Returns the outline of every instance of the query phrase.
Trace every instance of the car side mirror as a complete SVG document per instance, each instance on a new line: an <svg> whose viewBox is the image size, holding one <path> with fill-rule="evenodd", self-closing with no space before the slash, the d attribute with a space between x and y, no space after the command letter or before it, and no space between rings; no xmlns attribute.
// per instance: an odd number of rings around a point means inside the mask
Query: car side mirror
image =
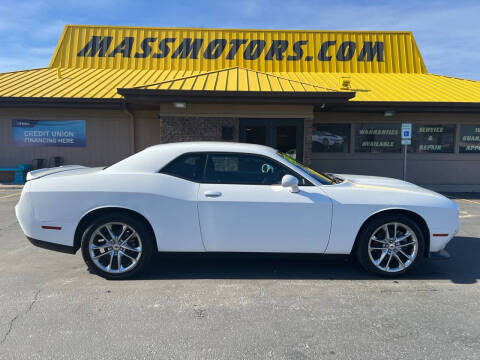
<svg viewBox="0 0 480 360"><path fill-rule="evenodd" d="M299 182L297 178L291 175L283 175L281 183L282 187L287 188L288 188L289 191L293 193L296 193L300 191L298 185Z"/></svg>

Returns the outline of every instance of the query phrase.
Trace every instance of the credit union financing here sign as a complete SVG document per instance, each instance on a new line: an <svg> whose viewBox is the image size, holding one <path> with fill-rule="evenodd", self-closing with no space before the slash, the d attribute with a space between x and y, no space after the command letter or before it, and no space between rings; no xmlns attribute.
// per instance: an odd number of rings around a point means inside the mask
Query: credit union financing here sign
<svg viewBox="0 0 480 360"><path fill-rule="evenodd" d="M12 134L14 146L23 147L45 146L62 147L86 147L86 124L85 120L51 121L32 120L20 119L12 119Z"/></svg>

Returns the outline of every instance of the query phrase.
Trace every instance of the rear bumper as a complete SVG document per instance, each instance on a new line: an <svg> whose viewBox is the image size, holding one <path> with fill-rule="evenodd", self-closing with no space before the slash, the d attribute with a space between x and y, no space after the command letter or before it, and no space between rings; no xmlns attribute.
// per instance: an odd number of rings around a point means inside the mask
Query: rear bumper
<svg viewBox="0 0 480 360"><path fill-rule="evenodd" d="M71 254L75 254L76 253L76 249L72 246L63 245L40 240L32 238L27 236L27 239L35 246L46 249L59 252Z"/></svg>
<svg viewBox="0 0 480 360"><path fill-rule="evenodd" d="M77 224L63 221L59 222L60 221L39 220L36 215L32 203L32 198L31 193L29 190L31 186L31 180L25 185L18 203L15 208L15 211L17 219L23 232L27 238L46 243L51 243L54 245L69 247L73 247L73 240Z"/></svg>

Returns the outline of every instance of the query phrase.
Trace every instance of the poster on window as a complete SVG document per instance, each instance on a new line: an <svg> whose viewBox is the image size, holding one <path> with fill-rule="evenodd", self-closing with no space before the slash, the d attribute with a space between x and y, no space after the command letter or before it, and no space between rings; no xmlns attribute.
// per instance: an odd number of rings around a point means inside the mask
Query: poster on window
<svg viewBox="0 0 480 360"><path fill-rule="evenodd" d="M480 125L461 125L460 132L459 153L480 153Z"/></svg>
<svg viewBox="0 0 480 360"><path fill-rule="evenodd" d="M80 120L53 121L20 119L12 119L12 136L14 146L21 147L37 147L41 146L60 147L86 147L86 120Z"/></svg>
<svg viewBox="0 0 480 360"><path fill-rule="evenodd" d="M401 124L371 123L369 124L357 124L355 134L355 152L385 153L400 152L401 148Z"/></svg>
<svg viewBox="0 0 480 360"><path fill-rule="evenodd" d="M327 124L315 123L312 128L312 152L349 152L350 132L350 124Z"/></svg>
<svg viewBox="0 0 480 360"><path fill-rule="evenodd" d="M455 125L425 125L422 124L413 126L412 147L411 151L418 153L453 153L454 149Z"/></svg>

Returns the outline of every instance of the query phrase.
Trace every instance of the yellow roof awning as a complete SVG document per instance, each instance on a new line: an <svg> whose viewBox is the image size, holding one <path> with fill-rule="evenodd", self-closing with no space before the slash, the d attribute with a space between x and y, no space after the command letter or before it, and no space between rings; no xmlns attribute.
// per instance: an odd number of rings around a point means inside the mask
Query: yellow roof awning
<svg viewBox="0 0 480 360"><path fill-rule="evenodd" d="M281 74L268 73L242 68L243 67L235 67L189 75L173 79L164 80L160 82L136 87L137 89L152 90L171 90L194 91L241 91L264 92L336 92L341 90L329 88L322 86L308 78L295 76L290 76L287 74Z"/></svg>
<svg viewBox="0 0 480 360"><path fill-rule="evenodd" d="M233 68L210 72L175 70L132 70L110 69L54 69L44 68L39 69L0 74L0 97L44 98L99 99L118 99L123 98L116 89L123 89L144 87L146 89L177 89L181 90L210 89L218 91L260 91L264 92L275 91L319 92L340 91L340 77L348 77L351 82L351 90L357 95L349 101L360 102L417 102L480 103L480 82L431 74L378 74L356 73L322 73L282 72L264 73L238 68Z"/></svg>

